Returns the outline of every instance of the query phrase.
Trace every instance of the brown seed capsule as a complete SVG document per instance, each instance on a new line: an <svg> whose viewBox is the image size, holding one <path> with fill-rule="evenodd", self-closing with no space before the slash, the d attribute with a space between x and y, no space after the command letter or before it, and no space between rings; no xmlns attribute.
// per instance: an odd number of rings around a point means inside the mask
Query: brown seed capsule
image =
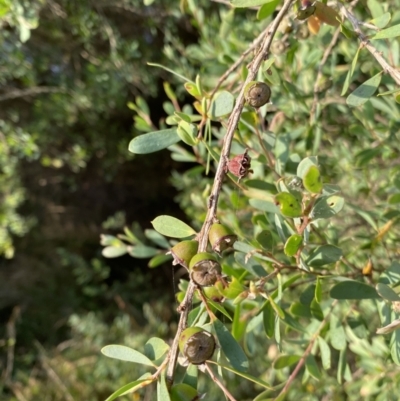
<svg viewBox="0 0 400 401"><path fill-rule="evenodd" d="M254 108L258 108L264 105L269 102L271 94L270 87L266 84L262 82L251 81L246 85L245 92L245 99L248 104Z"/></svg>
<svg viewBox="0 0 400 401"><path fill-rule="evenodd" d="M246 149L244 153L236 156L231 159L227 162L227 166L226 169L234 175L238 177L238 182L243 178L247 176L248 174L254 172L250 169L251 165L251 160L250 156L248 156L247 152L249 151Z"/></svg>
<svg viewBox="0 0 400 401"><path fill-rule="evenodd" d="M209 240L212 247L213 251L219 253L233 246L233 243L237 240L237 236L227 227L223 225L218 223L214 223L211 227L209 233Z"/></svg>
<svg viewBox="0 0 400 401"><path fill-rule="evenodd" d="M314 14L316 10L316 6L311 4L302 7L298 9L296 16L297 19L299 20L303 20L307 19L312 15Z"/></svg>
<svg viewBox="0 0 400 401"><path fill-rule="evenodd" d="M214 336L209 332L199 327L189 327L184 330L181 335L179 341L179 346L180 350L190 363L195 364L201 364L212 357L216 345Z"/></svg>
<svg viewBox="0 0 400 401"><path fill-rule="evenodd" d="M214 284L217 280L221 273L221 267L217 260L215 255L207 252L202 252L197 254L191 259L189 267L191 279L196 283L201 286L210 286Z"/></svg>

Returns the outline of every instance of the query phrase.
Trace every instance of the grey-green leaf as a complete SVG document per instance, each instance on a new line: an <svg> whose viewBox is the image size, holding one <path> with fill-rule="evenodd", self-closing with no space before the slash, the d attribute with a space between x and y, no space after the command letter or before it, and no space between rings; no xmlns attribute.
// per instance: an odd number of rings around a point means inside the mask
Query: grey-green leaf
<svg viewBox="0 0 400 401"><path fill-rule="evenodd" d="M330 296L335 299L372 299L379 298L379 295L374 287L359 281L351 280L346 280L339 283L332 287L330 292Z"/></svg>
<svg viewBox="0 0 400 401"><path fill-rule="evenodd" d="M129 144L129 151L136 154L146 154L155 152L161 150L170 146L180 141L180 138L177 133L177 128L176 127L172 128L148 133L138 136L131 140Z"/></svg>
<svg viewBox="0 0 400 401"><path fill-rule="evenodd" d="M169 347L169 345L163 340L159 338L155 337L149 339L145 345L144 350L145 354L149 359L154 361L159 359L160 358L168 351Z"/></svg>
<svg viewBox="0 0 400 401"><path fill-rule="evenodd" d="M210 110L210 115L211 119L217 119L221 117L225 116L231 113L233 109L234 103L234 97L230 92L226 91L222 91L213 99Z"/></svg>
<svg viewBox="0 0 400 401"><path fill-rule="evenodd" d="M165 375L163 374L161 374L160 378L157 382L157 401L171 401L171 400L168 389L166 384Z"/></svg>
<svg viewBox="0 0 400 401"><path fill-rule="evenodd" d="M157 217L151 222L155 230L161 234L169 237L178 238L184 238L196 234L195 230L185 223L178 219L174 217L166 215L162 215Z"/></svg>
<svg viewBox="0 0 400 401"><path fill-rule="evenodd" d="M247 357L244 352L240 346L236 341L229 331L222 323L222 322L216 319L213 324L217 338L223 352L227 359L233 367L239 371L248 371L249 363Z"/></svg>
<svg viewBox="0 0 400 401"><path fill-rule="evenodd" d="M102 255L107 258L114 258L119 257L127 253L127 246L123 245L124 246L108 246L102 249Z"/></svg>
<svg viewBox="0 0 400 401"><path fill-rule="evenodd" d="M319 197L315 204L310 213L310 217L314 219L323 218L329 218L335 215L340 212L344 205L344 198L336 195L326 196Z"/></svg>
<svg viewBox="0 0 400 401"><path fill-rule="evenodd" d="M326 370L330 369L331 365L331 351L329 346L325 340L321 337L319 335L318 340L318 344L319 346L321 359L323 368Z"/></svg>
<svg viewBox="0 0 400 401"><path fill-rule="evenodd" d="M380 31L371 38L371 40L383 39L392 38L400 36L400 24L398 24L391 27L384 29Z"/></svg>
<svg viewBox="0 0 400 401"><path fill-rule="evenodd" d="M400 301L400 297L399 296L392 288L387 285L383 283L379 283L376 285L376 289L379 295L384 299L393 302L398 302Z"/></svg>
<svg viewBox="0 0 400 401"><path fill-rule="evenodd" d="M126 346L118 345L107 345L100 350L106 356L116 359L145 365L155 367L152 361L143 354L133 349Z"/></svg>
<svg viewBox="0 0 400 401"><path fill-rule="evenodd" d="M310 266L318 267L333 263L339 260L343 254L341 249L333 245L327 244L329 245L323 245L316 248L310 253L305 263Z"/></svg>
<svg viewBox="0 0 400 401"><path fill-rule="evenodd" d="M380 83L382 75L382 72L380 72L374 76L366 81L357 88L347 97L346 102L349 106L355 107L359 106L363 104L371 98L376 91Z"/></svg>

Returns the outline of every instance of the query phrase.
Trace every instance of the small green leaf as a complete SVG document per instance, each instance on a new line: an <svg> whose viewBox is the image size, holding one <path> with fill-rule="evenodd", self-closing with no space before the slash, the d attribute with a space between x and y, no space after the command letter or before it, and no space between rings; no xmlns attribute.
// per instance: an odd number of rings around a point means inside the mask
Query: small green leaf
<svg viewBox="0 0 400 401"><path fill-rule="evenodd" d="M375 288L369 285L362 282L351 280L345 280L333 286L330 292L330 296L335 299L372 299L379 298L379 295L375 289Z"/></svg>
<svg viewBox="0 0 400 401"><path fill-rule="evenodd" d="M198 132L197 127L195 124L182 120L181 120L178 125L177 129L177 133L180 139L185 143L190 146L194 146L198 143L197 134Z"/></svg>
<svg viewBox="0 0 400 401"><path fill-rule="evenodd" d="M274 310L269 300L263 309L263 320L264 330L268 338L272 338L274 334L275 328L275 315Z"/></svg>
<svg viewBox="0 0 400 401"><path fill-rule="evenodd" d="M304 173L303 180L303 184L306 190L307 190L312 193L318 193L322 191L323 186L319 169L317 166L311 166L305 174Z"/></svg>
<svg viewBox="0 0 400 401"><path fill-rule="evenodd" d="M320 380L321 378L321 374L315 359L315 357L311 354L307 356L305 364L307 370L309 374L317 380Z"/></svg>
<svg viewBox="0 0 400 401"><path fill-rule="evenodd" d="M371 98L376 91L379 85L381 80L382 72L380 72L374 76L366 81L357 88L347 97L346 102L349 106L355 107L359 106L363 104Z"/></svg>
<svg viewBox="0 0 400 401"><path fill-rule="evenodd" d="M294 218L302 216L302 209L301 205L299 201L295 196L290 193L286 192L281 192L275 196L275 202L278 206L283 216Z"/></svg>
<svg viewBox="0 0 400 401"><path fill-rule="evenodd" d="M396 330L393 334L392 336L391 343L391 355L393 360L396 365L400 366L400 330Z"/></svg>
<svg viewBox="0 0 400 401"><path fill-rule="evenodd" d="M346 344L347 344L345 332L343 327L341 323L335 315L331 315L330 324L329 336L332 347L337 350L341 351L345 349L346 349Z"/></svg>
<svg viewBox="0 0 400 401"><path fill-rule="evenodd" d="M146 154L155 152L161 150L170 146L180 141L176 128L171 128L169 129L161 130L143 134L132 139L129 145L129 151L136 154Z"/></svg>
<svg viewBox="0 0 400 401"><path fill-rule="evenodd" d="M107 345L100 350L106 356L112 358L130 362L147 365L153 367L155 367L154 363L143 354L131 348L125 346L119 345Z"/></svg>
<svg viewBox="0 0 400 401"><path fill-rule="evenodd" d="M175 238L184 238L196 234L195 230L185 223L178 219L174 217L166 215L162 215L157 217L151 222L155 230L161 234L167 236Z"/></svg>
<svg viewBox="0 0 400 401"><path fill-rule="evenodd" d="M301 356L297 355L283 355L278 357L275 361L273 365L274 369L278 370L281 369L291 366L297 363L301 358Z"/></svg>
<svg viewBox="0 0 400 401"><path fill-rule="evenodd" d="M165 378L165 374L161 374L158 381L157 382L157 401L171 401L170 395L167 387Z"/></svg>
<svg viewBox="0 0 400 401"><path fill-rule="evenodd" d="M107 258L114 258L119 257L127 253L128 252L127 247L126 245L122 245L120 246L108 246L102 249L102 255Z"/></svg>
<svg viewBox="0 0 400 401"><path fill-rule="evenodd" d="M117 390L106 399L105 401L112 401L117 398L124 394L133 393L142 388L150 384L155 380L153 379L146 379L144 380L137 380L127 384L123 386Z"/></svg>
<svg viewBox="0 0 400 401"><path fill-rule="evenodd" d="M322 310L320 306L314 298L310 306L310 310L313 317L320 321L322 321L324 317Z"/></svg>
<svg viewBox="0 0 400 401"><path fill-rule="evenodd" d="M247 357L240 346L226 327L222 323L222 322L217 319L213 321L213 325L218 341L225 356L233 368L243 372L248 370L249 364Z"/></svg>
<svg viewBox="0 0 400 401"><path fill-rule="evenodd" d="M155 268L171 260L173 260L172 259L171 255L167 255L161 254L159 255L157 255L150 259L150 260L148 263L148 267L151 268Z"/></svg>
<svg viewBox="0 0 400 401"><path fill-rule="evenodd" d="M344 95L347 91L349 86L357 64L358 58L361 48L360 46L357 50L357 51L354 58L353 58L351 66L347 74L343 88L341 94L341 96L345 96Z"/></svg>
<svg viewBox="0 0 400 401"><path fill-rule="evenodd" d="M153 337L148 340L145 345L144 350L145 355L151 360L153 361L157 360L163 356L169 349L169 345L163 340L159 338L155 337Z"/></svg>
<svg viewBox="0 0 400 401"><path fill-rule="evenodd" d="M314 219L323 218L329 218L334 216L341 211L344 205L344 198L340 196L336 195L330 196L323 196L319 197L315 204L310 213L310 217Z"/></svg>
<svg viewBox="0 0 400 401"><path fill-rule="evenodd" d="M400 36L400 24L398 24L391 27L384 29L380 31L376 34L370 40L384 39L397 37Z"/></svg>
<svg viewBox="0 0 400 401"><path fill-rule="evenodd" d="M305 175L306 175L310 168L314 166L318 168L318 158L315 156L311 156L306 158L305 158L298 164L296 174L299 178L303 179Z"/></svg>
<svg viewBox="0 0 400 401"><path fill-rule="evenodd" d="M222 91L216 95L212 102L210 110L210 118L214 120L227 115L231 113L233 109L234 103L234 98L231 93L226 91Z"/></svg>
<svg viewBox="0 0 400 401"><path fill-rule="evenodd" d="M219 303L215 302L210 299L208 299L207 303L213 307L220 312L231 321L232 321L232 317L231 316L223 306Z"/></svg>
<svg viewBox="0 0 400 401"><path fill-rule="evenodd" d="M158 249L156 248L143 245L139 245L135 246L129 247L129 252L128 252L130 256L140 259L142 258L144 259L152 257L158 254Z"/></svg>
<svg viewBox="0 0 400 401"><path fill-rule="evenodd" d="M272 235L270 231L268 230L262 230L261 232L256 235L256 240L260 245L262 248L268 251L271 251L274 244L274 240Z"/></svg>
<svg viewBox="0 0 400 401"><path fill-rule="evenodd" d="M316 302L321 303L322 299L322 279L319 277L318 277L316 282L315 293L315 298Z"/></svg>
<svg viewBox="0 0 400 401"><path fill-rule="evenodd" d="M294 256L297 252L301 246L303 242L303 238L301 235L297 234L292 234L287 240L284 247L284 253L288 256Z"/></svg>
<svg viewBox="0 0 400 401"><path fill-rule="evenodd" d="M331 365L331 351L329 346L325 340L321 337L319 335L318 340L318 344L319 346L321 359L323 368L326 370L330 369Z"/></svg>
<svg viewBox="0 0 400 401"><path fill-rule="evenodd" d="M382 29L390 22L391 18L391 14L388 12L387 12L376 18L375 18L369 22L372 24L373 24L380 29Z"/></svg>
<svg viewBox="0 0 400 401"><path fill-rule="evenodd" d="M272 202L267 201L259 199L250 199L249 202L251 206L259 210L269 213L279 213L279 208Z"/></svg>
<svg viewBox="0 0 400 401"><path fill-rule="evenodd" d="M144 232L145 236L155 244L162 248L166 249L170 249L170 245L167 239L156 231L152 229L146 229Z"/></svg>
<svg viewBox="0 0 400 401"><path fill-rule="evenodd" d="M272 15L276 8L282 0L267 0L267 2L264 0L263 4L259 9L257 13L257 18L258 20L262 20L267 18L271 15Z"/></svg>
<svg viewBox="0 0 400 401"><path fill-rule="evenodd" d="M329 245L323 245L316 248L310 253L305 263L310 266L319 267L338 261L342 257L343 253L341 249L333 245L327 244Z"/></svg>
<svg viewBox="0 0 400 401"><path fill-rule="evenodd" d="M379 283L376 285L376 289L379 295L384 299L393 302L398 302L400 301L400 297L399 296L392 288L387 285L383 283Z"/></svg>

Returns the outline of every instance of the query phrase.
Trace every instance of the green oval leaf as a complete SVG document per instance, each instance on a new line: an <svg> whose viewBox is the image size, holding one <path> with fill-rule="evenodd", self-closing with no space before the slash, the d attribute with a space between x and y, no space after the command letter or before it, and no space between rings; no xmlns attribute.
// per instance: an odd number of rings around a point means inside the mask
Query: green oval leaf
<svg viewBox="0 0 400 401"><path fill-rule="evenodd" d="M151 222L155 230L161 234L167 236L175 238L184 238L196 234L195 230L185 223L178 219L174 217L166 215L162 215L157 217Z"/></svg>
<svg viewBox="0 0 400 401"><path fill-rule="evenodd" d="M123 245L124 246L106 246L102 251L102 255L107 258L114 258L119 257L127 253L127 246Z"/></svg>
<svg viewBox="0 0 400 401"><path fill-rule="evenodd" d="M278 5L281 1L282 0L270 0L267 2L264 1L265 5L264 3L260 8L257 13L257 20L261 20L265 19L271 15L272 15Z"/></svg>
<svg viewBox="0 0 400 401"><path fill-rule="evenodd" d="M274 334L275 330L275 315L274 310L269 300L267 302L263 308L263 320L264 330L268 338L272 338Z"/></svg>
<svg viewBox="0 0 400 401"><path fill-rule="evenodd" d="M330 296L335 299L372 299L379 298L379 294L377 292L375 288L362 282L351 280L346 280L339 283L332 287L330 292Z"/></svg>
<svg viewBox="0 0 400 401"><path fill-rule="evenodd" d="M291 366L297 363L301 358L301 356L297 355L282 355L276 359L273 365L274 369L282 369L286 367Z"/></svg>
<svg viewBox="0 0 400 401"><path fill-rule="evenodd" d="M392 288L387 285L383 283L379 283L376 285L376 289L379 295L384 299L393 302L398 302L400 301L400 297L399 296Z"/></svg>
<svg viewBox="0 0 400 401"><path fill-rule="evenodd" d="M137 258L144 258L142 259L150 258L158 254L159 250L156 248L143 245L138 245L136 246L130 247L129 252L128 252L130 256Z"/></svg>
<svg viewBox="0 0 400 401"><path fill-rule="evenodd" d="M388 12L370 21L370 23L376 25L378 28L383 29L389 22L391 18L391 14Z"/></svg>
<svg viewBox="0 0 400 401"><path fill-rule="evenodd" d="M157 255L150 259L150 260L148 263L148 267L151 268L155 268L171 260L173 260L172 259L171 255L167 255L161 254L159 255Z"/></svg>
<svg viewBox="0 0 400 401"><path fill-rule="evenodd" d="M148 340L145 345L144 350L145 355L151 360L153 361L157 360L163 356L169 349L170 348L168 344L163 340L159 338L155 337L153 337Z"/></svg>
<svg viewBox="0 0 400 401"><path fill-rule="evenodd" d="M310 266L318 267L333 263L339 260L343 254L341 249L333 245L327 244L329 245L323 245L318 247L312 251L306 261L306 264Z"/></svg>
<svg viewBox="0 0 400 401"><path fill-rule="evenodd" d="M219 343L224 354L234 369L243 372L248 370L249 364L248 360L246 355L240 346L236 341L229 331L222 323L222 322L217 319L213 321L213 326Z"/></svg>
<svg viewBox="0 0 400 401"><path fill-rule="evenodd" d="M340 196L336 195L326 196L319 197L315 204L310 213L310 217L314 219L323 218L328 218L332 217L341 211L344 205L344 198Z"/></svg>
<svg viewBox="0 0 400 401"><path fill-rule="evenodd" d="M290 193L286 192L281 192L275 196L275 202L278 206L283 216L294 218L302 216L302 210L301 205L299 201L295 196Z"/></svg>
<svg viewBox="0 0 400 401"><path fill-rule="evenodd" d="M398 37L396 36L400 36L400 24L398 24L391 27L384 29L380 31L376 34L370 40L384 39ZM390 18L390 13L389 15L389 20Z"/></svg>
<svg viewBox="0 0 400 401"><path fill-rule="evenodd" d="M323 368L326 370L330 369L331 365L331 351L329 346L325 340L321 337L319 335L318 340L318 344L319 346L321 359Z"/></svg>
<svg viewBox="0 0 400 401"><path fill-rule="evenodd" d="M366 81L357 88L347 97L346 102L349 106L355 107L359 106L363 104L371 98L376 91L379 85L381 80L382 72L380 72L374 76Z"/></svg>
<svg viewBox="0 0 400 401"><path fill-rule="evenodd" d="M303 184L306 190L307 189L309 192L314 193L320 193L323 187L320 172L318 167L314 165L315 166L311 166L305 174L303 178Z"/></svg>
<svg viewBox="0 0 400 401"><path fill-rule="evenodd" d="M294 256L297 252L303 242L303 237L298 234L294 234L288 238L285 244L284 249L284 253L288 256Z"/></svg>
<svg viewBox="0 0 400 401"><path fill-rule="evenodd" d="M217 119L231 113L233 109L234 103L234 98L231 93L226 91L222 91L216 95L212 102L210 110L210 119Z"/></svg>
<svg viewBox="0 0 400 401"><path fill-rule="evenodd" d="M146 154L155 152L161 150L170 146L180 141L177 131L176 127L168 129L147 133L134 138L129 144L129 151L136 154Z"/></svg>
<svg viewBox="0 0 400 401"><path fill-rule="evenodd" d="M141 353L133 349L126 346L118 345L107 345L100 350L106 356L112 358L121 360L145 365L155 367L155 366L151 360Z"/></svg>
<svg viewBox="0 0 400 401"><path fill-rule="evenodd" d="M309 374L317 380L320 380L321 378L321 373L316 362L315 357L311 354L307 356L305 364L307 370Z"/></svg>
<svg viewBox="0 0 400 401"><path fill-rule="evenodd" d="M166 384L165 375L163 374L162 373L158 381L157 382L157 401L171 401L170 395Z"/></svg>

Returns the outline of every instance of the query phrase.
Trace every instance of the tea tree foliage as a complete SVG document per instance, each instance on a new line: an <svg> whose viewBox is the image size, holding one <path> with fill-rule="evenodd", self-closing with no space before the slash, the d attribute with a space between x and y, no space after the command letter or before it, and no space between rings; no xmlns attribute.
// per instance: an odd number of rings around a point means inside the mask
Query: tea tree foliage
<svg viewBox="0 0 400 401"><path fill-rule="evenodd" d="M221 274L208 264L202 265L202 272L210 276L199 285L189 264L188 276L181 279L178 293L180 321L175 339L168 353L139 385L135 381L123 389L132 392L157 382L158 399L180 399L172 389L180 382L188 384L192 370L209 376L207 386L218 385L227 399L279 400L283 399L360 398L387 399L399 383L388 378L398 370L400 349L397 327L400 264L396 260L398 241L399 168L395 161L399 155L399 76L399 12L392 8L395 2L335 2L232 0L231 4L214 4L211 10L192 1L181 1L181 10L191 16L200 36L198 43L182 48L180 57L169 48L169 64L155 66L171 73L164 86L170 101L163 106L168 116L155 131L142 98L132 108L136 114L136 128L142 132L131 141L129 150L137 155L168 148L172 158L183 163L192 163L185 173L172 173L172 182L180 189L179 202L187 214L189 225L170 216L156 216L152 226L164 239L162 245L151 230L143 242L133 235L105 244L119 252L140 253L151 247L150 268L165 262L164 253L182 238L200 242L196 261L212 258L208 242L209 225L217 221L235 234L228 249L214 253L213 262L221 266ZM177 341L186 326L204 327L215 336L218 347L212 358L200 364L184 366L176 365ZM249 156L238 181L232 173L240 170L241 153ZM232 376L232 372L252 384L243 391ZM266 96L263 102L258 86L266 86ZM116 359L123 345L114 345ZM233 157L236 170L226 167ZM190 379L191 389L197 389L197 381ZM118 390L109 399L122 395ZM182 99L182 87L188 92Z"/></svg>

